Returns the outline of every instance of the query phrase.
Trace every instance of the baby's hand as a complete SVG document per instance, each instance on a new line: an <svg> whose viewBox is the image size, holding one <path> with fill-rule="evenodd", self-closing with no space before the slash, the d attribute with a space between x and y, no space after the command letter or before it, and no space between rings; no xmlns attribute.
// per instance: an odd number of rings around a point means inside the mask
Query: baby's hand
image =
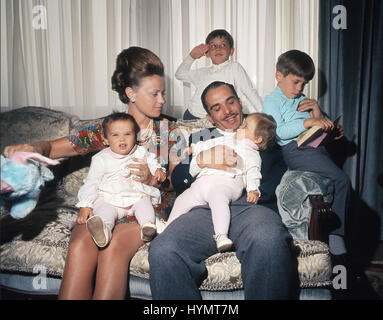
<svg viewBox="0 0 383 320"><path fill-rule="evenodd" d="M209 47L207 44L201 44L195 47L191 50L190 55L193 59L198 59L205 55L208 51Z"/></svg>
<svg viewBox="0 0 383 320"><path fill-rule="evenodd" d="M93 213L92 208L86 207L81 207L79 211L77 219L77 223L82 224L86 223L87 219L91 216L93 216Z"/></svg>
<svg viewBox="0 0 383 320"><path fill-rule="evenodd" d="M166 174L162 169L158 168L155 172L155 177L158 182L158 183L162 183L166 178Z"/></svg>
<svg viewBox="0 0 383 320"><path fill-rule="evenodd" d="M254 191L249 191L247 197L247 202L256 204L259 199L259 192L256 190L252 190Z"/></svg>

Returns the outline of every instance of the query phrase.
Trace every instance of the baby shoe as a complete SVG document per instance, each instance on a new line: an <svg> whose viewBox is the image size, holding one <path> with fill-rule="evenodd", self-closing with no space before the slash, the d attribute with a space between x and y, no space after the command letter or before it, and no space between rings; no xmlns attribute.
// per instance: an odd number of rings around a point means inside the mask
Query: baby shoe
<svg viewBox="0 0 383 320"><path fill-rule="evenodd" d="M86 224L87 230L88 230L97 246L101 248L107 246L111 239L112 235L111 230L107 227L99 216L92 216L87 220Z"/></svg>
<svg viewBox="0 0 383 320"><path fill-rule="evenodd" d="M228 250L233 246L233 242L228 238L226 234L220 234L218 235L214 235L213 238L215 239L217 246L217 248L219 252L223 252Z"/></svg>
<svg viewBox="0 0 383 320"><path fill-rule="evenodd" d="M157 234L157 229L156 225L150 222L146 222L142 227L141 232L141 237L142 241L147 242L151 241Z"/></svg>

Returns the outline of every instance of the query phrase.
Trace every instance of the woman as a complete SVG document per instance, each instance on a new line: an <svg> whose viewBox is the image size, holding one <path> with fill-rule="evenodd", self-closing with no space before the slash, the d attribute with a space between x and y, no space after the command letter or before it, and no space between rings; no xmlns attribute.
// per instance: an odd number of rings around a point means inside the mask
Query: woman
<svg viewBox="0 0 383 320"><path fill-rule="evenodd" d="M131 47L122 51L117 58L116 69L112 77L112 89L118 92L121 101L129 106L127 113L134 117L140 129L139 138L140 144L145 146L148 150L157 154L161 165L166 166L169 177L185 146L185 141L174 123L160 118L162 107L165 102L164 95L164 70L163 65L159 58L149 50L138 47ZM115 225L113 232L113 240L106 248L99 250L86 229L86 224L76 225L72 232L61 287L58 299L125 299L129 263L138 249L143 243L140 237L140 228L135 218L128 218ZM102 131L102 123L97 123L93 127L80 130L77 134L51 141L42 141L29 145L23 145L9 146L4 149L4 154L9 157L16 151L25 151L38 152L53 159L87 153L107 147ZM135 164L129 166L133 173L139 176L136 180L149 185L168 190L172 188L170 183L159 185L156 179L151 174L147 164ZM93 289L93 277L97 266L95 286ZM166 194L164 194L162 206L166 205Z"/></svg>

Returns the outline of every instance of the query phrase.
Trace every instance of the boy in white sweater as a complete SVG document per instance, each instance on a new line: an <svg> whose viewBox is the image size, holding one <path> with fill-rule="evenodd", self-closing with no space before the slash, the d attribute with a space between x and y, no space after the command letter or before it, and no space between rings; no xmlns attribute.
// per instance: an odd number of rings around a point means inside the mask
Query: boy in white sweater
<svg viewBox="0 0 383 320"><path fill-rule="evenodd" d="M243 67L238 62L234 62L229 58L234 54L233 38L226 30L218 29L211 32L206 39L205 44L201 44L192 49L190 53L184 60L175 73L175 77L179 80L192 83L196 90L188 105L183 117L184 120L190 120L194 119L205 118L206 113L201 101L201 94L207 86L214 81L220 81L232 84L237 92L243 106L243 110L245 114L262 111L262 101L250 78ZM193 70L191 68L195 60L201 58L203 55L211 59L212 63L211 67L206 67Z"/></svg>

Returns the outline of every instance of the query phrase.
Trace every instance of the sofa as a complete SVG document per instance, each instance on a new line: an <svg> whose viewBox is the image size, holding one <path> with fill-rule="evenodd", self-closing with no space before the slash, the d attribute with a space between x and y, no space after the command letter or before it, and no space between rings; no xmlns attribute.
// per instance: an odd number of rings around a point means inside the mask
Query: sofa
<svg viewBox="0 0 383 320"><path fill-rule="evenodd" d="M15 220L10 217L5 206L0 213L0 286L5 289L36 295L57 295L62 277L71 229L75 223L77 212L75 205L77 201L77 193L86 175L92 154L62 159L60 165L50 168L56 178L45 185L41 193L39 202L35 210L24 219ZM311 238L309 231L313 209L310 195L320 196L326 202L331 202L332 184L321 177L309 173L286 171L276 191L280 216L294 238L300 284L299 299L331 299L330 289L331 285L332 269L328 246L324 239L319 240ZM22 143L31 143L38 140L50 140L68 135L80 128L91 124L94 120L82 120L71 114L40 107L24 107L0 114L0 125L2 132L0 143L1 151L7 145ZM243 299L244 295L240 264L234 251L216 254L206 259L207 276L200 288L202 299ZM149 283L148 244L144 244L136 253L131 263L127 297L142 299L151 299ZM193 132L210 125L206 120L192 121L179 120L178 125L186 137ZM159 225L164 223L161 217L157 217Z"/></svg>

